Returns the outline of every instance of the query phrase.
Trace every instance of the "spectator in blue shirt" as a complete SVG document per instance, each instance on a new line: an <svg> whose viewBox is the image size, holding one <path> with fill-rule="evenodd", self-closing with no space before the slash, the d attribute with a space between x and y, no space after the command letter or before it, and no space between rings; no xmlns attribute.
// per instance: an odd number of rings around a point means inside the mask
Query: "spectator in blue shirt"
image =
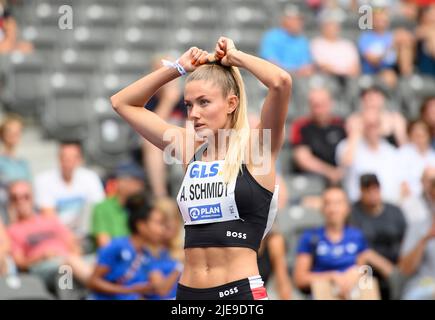
<svg viewBox="0 0 435 320"><path fill-rule="evenodd" d="M295 285L305 292L309 292L314 281L319 280L327 280L332 282L338 289L341 297L348 298L352 290L357 283L360 277L358 269L358 265L362 264L363 253L367 250L367 245L362 232L355 228L350 227L345 224L350 211L350 207L345 193L341 188L335 187L330 187L323 193L323 213L325 220L325 226L310 230L305 231L302 236L298 246L294 272Z"/></svg>
<svg viewBox="0 0 435 320"><path fill-rule="evenodd" d="M154 208L164 214L165 220L165 232L159 248L155 248L154 252L150 252L149 273L151 281L158 284L156 292L152 294L144 295L147 300L162 300L175 299L176 295L177 283L178 278L171 277L171 274L176 274L177 270L181 272L183 266L182 261L184 260L183 239L182 231L183 223L176 202L170 198L160 198L154 203Z"/></svg>
<svg viewBox="0 0 435 320"><path fill-rule="evenodd" d="M0 153L0 218L2 218L6 224L12 223L14 221L10 221L13 217L9 216L6 204L8 200L7 197L7 187L12 182L20 180L31 181L31 172L27 161L17 156L16 151L21 139L23 128L23 120L17 115L8 115L2 122L0 126L0 140L2 144L2 149Z"/></svg>
<svg viewBox="0 0 435 320"><path fill-rule="evenodd" d="M281 22L281 27L272 29L265 34L261 42L260 55L263 58L274 63L293 74L303 77L312 75L314 71L313 63L310 50L309 40L302 34L303 30L303 18L300 11L296 5L290 5L286 7L284 16Z"/></svg>
<svg viewBox="0 0 435 320"><path fill-rule="evenodd" d="M160 272L155 272L156 266L156 256L159 258L160 244L164 236L165 228L163 212L150 208L143 196L133 196L127 202L126 206L129 213L128 223L132 236L115 239L108 245L99 251L97 265L88 283L89 288L95 293L91 297L98 300L132 300L143 299L144 294L169 294L166 289L173 286L180 274L180 268L172 268L170 273L167 277L163 277Z"/></svg>
<svg viewBox="0 0 435 320"><path fill-rule="evenodd" d="M407 31L403 29L389 30L389 16L386 8L375 8L373 15L373 30L369 30L362 33L358 41L358 45L362 61L362 70L364 74L380 74L385 83L391 87L395 86L397 82L397 73L404 75L410 75L413 71L413 54L414 40L412 35Z"/></svg>

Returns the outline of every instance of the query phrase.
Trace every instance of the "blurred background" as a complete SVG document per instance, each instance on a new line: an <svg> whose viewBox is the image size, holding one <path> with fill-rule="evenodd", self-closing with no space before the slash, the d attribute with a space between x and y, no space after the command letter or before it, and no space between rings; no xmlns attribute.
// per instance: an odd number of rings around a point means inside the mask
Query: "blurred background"
<svg viewBox="0 0 435 320"><path fill-rule="evenodd" d="M92 298L169 299L174 297L174 281L166 283L182 261L182 229L174 201L183 177L182 167L164 165L160 152L140 137L112 110L109 97L159 66L161 57L176 57L193 45L211 52L220 35L232 38L238 49L276 63L293 76L293 92L286 124L286 138L278 163L279 181L281 186L280 207L274 231L264 242L259 255L260 272L267 281L269 296L274 299L307 299L334 298L333 290L312 282L309 275L330 272L333 285L344 288L348 282L334 278L349 265L358 265L361 259L374 269L378 287L367 297L387 299L435 299L435 225L432 212L435 196L435 1L426 0L132 0L0 0L0 111L1 115L0 194L0 299L26 298L85 299ZM158 243L165 249L153 261L160 273L156 281L169 289L151 297L138 288L133 296L98 296L98 280L118 282L105 274L95 275L95 266L110 265L112 270L123 267L107 257L118 245L123 262L129 261L128 244L115 240L138 236L153 242L153 235L138 235L131 226L131 212L143 212L145 205L128 206L129 200L139 192L152 209L162 214L165 231ZM182 81L163 90L144 106L171 122L182 125L186 117L182 96ZM251 122L257 121L267 89L249 73L241 70L246 86ZM331 208L326 205L335 195L323 192L332 185L344 190L346 206ZM74 289L61 287L62 278L61 265L70 266L74 276ZM343 230L343 239L335 243L323 236L335 228ZM155 277L148 274L120 285L130 286ZM349 230L362 237L357 250L349 249L355 241ZM72 29L59 28L69 18L68 11L72 14Z"/></svg>

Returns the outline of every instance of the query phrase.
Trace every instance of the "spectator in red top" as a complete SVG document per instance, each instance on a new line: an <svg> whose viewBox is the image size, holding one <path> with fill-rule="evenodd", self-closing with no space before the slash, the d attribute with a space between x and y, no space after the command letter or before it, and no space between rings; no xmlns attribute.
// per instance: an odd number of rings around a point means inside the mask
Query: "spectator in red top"
<svg viewBox="0 0 435 320"><path fill-rule="evenodd" d="M20 41L17 39L18 29L16 21L12 15L6 0L0 0L0 54L5 54L9 53L13 51L19 51L23 53L29 53L33 51L33 47L32 43Z"/></svg>
<svg viewBox="0 0 435 320"><path fill-rule="evenodd" d="M324 88L316 88L311 90L308 98L310 111L309 115L295 120L292 127L290 141L294 148L294 160L298 171L317 174L322 176L332 183L336 183L340 181L343 175L340 169L336 167L335 159L334 155L336 146L346 135L342 119L333 115L332 111L333 105L333 101L329 92Z"/></svg>
<svg viewBox="0 0 435 320"><path fill-rule="evenodd" d="M80 281L85 282L90 275L92 271L91 267L86 265L80 257L80 249L71 232L54 216L49 217L36 214L34 210L32 192L30 184L25 181L17 181L10 184L9 191L10 207L14 212L18 220L11 224L7 230L11 244L11 252L15 263L20 270L28 271L41 277L50 289L54 291L54 281L61 265L70 265L74 275Z"/></svg>

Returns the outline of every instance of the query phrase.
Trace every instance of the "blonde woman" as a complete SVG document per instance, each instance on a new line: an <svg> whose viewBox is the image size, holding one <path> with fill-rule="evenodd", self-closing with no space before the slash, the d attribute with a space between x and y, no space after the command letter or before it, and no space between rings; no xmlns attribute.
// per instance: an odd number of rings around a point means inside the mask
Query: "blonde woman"
<svg viewBox="0 0 435 320"><path fill-rule="evenodd" d="M217 42L214 55L193 46L175 62L163 61L162 67L132 84L111 97L113 107L139 134L162 150L168 147L183 164L186 171L177 199L185 226L185 264L177 289L177 299L245 299L249 300L268 299L257 265L257 252L261 241L270 228L276 213L277 191L275 184L275 163L283 141L285 121L291 92L292 80L288 73L271 63L238 50L231 39L222 37ZM189 126L183 128L170 125L153 112L144 109L143 105L162 86L189 72L185 82L184 99L194 134L190 134ZM251 73L269 89L261 113L261 121L256 128L261 134L256 136L249 127L245 94L243 81L238 68L242 68ZM252 142L268 149L269 170L260 170L264 164L253 160L255 156L245 154ZM231 134L222 139L222 132Z"/></svg>

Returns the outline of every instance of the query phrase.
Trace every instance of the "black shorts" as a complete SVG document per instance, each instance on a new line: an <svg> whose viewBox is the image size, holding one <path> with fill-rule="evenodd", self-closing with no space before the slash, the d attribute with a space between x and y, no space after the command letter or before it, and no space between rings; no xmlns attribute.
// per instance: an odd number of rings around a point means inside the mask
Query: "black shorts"
<svg viewBox="0 0 435 320"><path fill-rule="evenodd" d="M215 287L197 289L199 288L193 288L178 284L176 296L176 300L268 300L267 293L262 280L260 276L254 276L240 280L239 280Z"/></svg>

